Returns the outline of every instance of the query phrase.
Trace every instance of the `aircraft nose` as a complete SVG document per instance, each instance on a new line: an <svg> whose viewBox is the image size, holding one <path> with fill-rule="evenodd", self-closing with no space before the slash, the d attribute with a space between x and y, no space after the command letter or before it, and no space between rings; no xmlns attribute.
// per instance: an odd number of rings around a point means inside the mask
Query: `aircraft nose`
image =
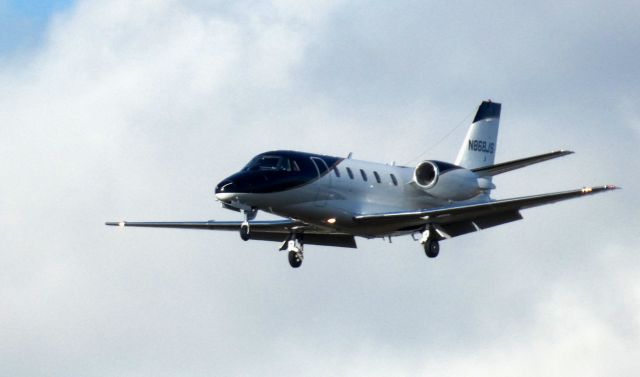
<svg viewBox="0 0 640 377"><path fill-rule="evenodd" d="M230 200L233 195L236 188L234 182L228 179L225 179L218 184L215 189L215 195L217 199L222 201L226 201Z"/></svg>

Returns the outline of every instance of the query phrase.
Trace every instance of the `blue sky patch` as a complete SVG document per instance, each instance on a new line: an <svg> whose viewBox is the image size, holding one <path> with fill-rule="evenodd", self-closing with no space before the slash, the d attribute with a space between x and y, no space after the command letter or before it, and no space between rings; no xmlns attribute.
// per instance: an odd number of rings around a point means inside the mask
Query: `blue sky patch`
<svg viewBox="0 0 640 377"><path fill-rule="evenodd" d="M19 51L36 47L41 43L42 38L53 15L70 7L76 2L73 0L51 0L47 1L27 0L0 0L0 57L4 57L9 56Z"/></svg>

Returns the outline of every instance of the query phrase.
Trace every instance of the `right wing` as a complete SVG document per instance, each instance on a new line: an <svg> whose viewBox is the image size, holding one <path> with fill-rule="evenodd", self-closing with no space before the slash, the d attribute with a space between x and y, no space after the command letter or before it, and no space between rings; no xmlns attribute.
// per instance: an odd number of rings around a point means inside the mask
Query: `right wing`
<svg viewBox="0 0 640 377"><path fill-rule="evenodd" d="M333 233L322 228L316 227L297 220L287 219L289 220L255 221L249 221L250 231L250 239L257 240L284 242L291 233L299 231L303 234L305 244L356 248L355 238L352 235L340 233ZM138 222L120 221L118 222L107 222L104 224L109 226L130 227L172 228L179 229L216 230L233 231L239 231L243 223L240 221L204 221L182 222Z"/></svg>
<svg viewBox="0 0 640 377"><path fill-rule="evenodd" d="M618 187L611 185L596 187L586 187L581 189L538 195L470 204L466 204L412 211L357 215L353 219L361 224L368 224L375 225L401 223L418 225L423 224L432 224L441 229L446 238L456 236L522 219L519 211L521 210L611 190L617 189Z"/></svg>

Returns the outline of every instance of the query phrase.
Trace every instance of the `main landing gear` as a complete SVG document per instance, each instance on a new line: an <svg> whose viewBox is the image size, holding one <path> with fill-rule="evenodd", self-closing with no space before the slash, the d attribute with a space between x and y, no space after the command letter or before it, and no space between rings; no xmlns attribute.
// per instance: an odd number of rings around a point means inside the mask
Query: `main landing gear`
<svg viewBox="0 0 640 377"><path fill-rule="evenodd" d="M292 268L296 268L300 267L304 258L303 249L303 233L290 233L278 250L288 252L288 257L289 263ZM240 227L239 233L242 240L247 241L251 239L250 225L249 221L253 220L256 216L257 210L253 208L249 210L241 210L245 218Z"/></svg>
<svg viewBox="0 0 640 377"><path fill-rule="evenodd" d="M297 234L293 233L285 240L280 248L281 251L288 251L288 257L289 263L292 268L296 268L300 267L304 258L303 251L303 247L302 234Z"/></svg>
<svg viewBox="0 0 640 377"><path fill-rule="evenodd" d="M422 237L420 241L423 245L426 256L430 258L434 258L438 256L440 248L439 246L438 235L437 231L433 227L429 227L423 232Z"/></svg>

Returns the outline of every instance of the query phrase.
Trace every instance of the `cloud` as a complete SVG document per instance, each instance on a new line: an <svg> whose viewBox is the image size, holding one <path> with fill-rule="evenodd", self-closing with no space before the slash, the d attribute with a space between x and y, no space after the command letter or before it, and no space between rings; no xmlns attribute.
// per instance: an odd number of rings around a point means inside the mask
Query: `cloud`
<svg viewBox="0 0 640 377"><path fill-rule="evenodd" d="M635 102L637 68L628 58L639 38L632 24L633 5L586 3L575 13L571 1L519 6L507 4L442 6L409 1L390 5L361 2L188 2L168 1L84 1L54 16L45 43L28 58L4 61L0 69L0 158L0 240L1 374L6 375L305 375L598 374L631 375L637 368L639 291L637 245L638 201L632 189L640 180L630 162L638 160ZM427 261L417 244L408 239L359 241L358 251L309 247L302 270L292 271L272 243L241 242L235 233L132 229L124 232L102 226L103 221L120 219L233 219L235 214L220 208L213 199L213 186L262 150L285 148L343 155L353 150L358 158L406 162L433 146L425 156L453 160L465 127L435 144L489 95L505 103L498 159L508 160L561 147L576 148L577 155L496 178L498 198L612 182L629 188L618 192L524 212L524 221L445 242L439 260Z"/></svg>

